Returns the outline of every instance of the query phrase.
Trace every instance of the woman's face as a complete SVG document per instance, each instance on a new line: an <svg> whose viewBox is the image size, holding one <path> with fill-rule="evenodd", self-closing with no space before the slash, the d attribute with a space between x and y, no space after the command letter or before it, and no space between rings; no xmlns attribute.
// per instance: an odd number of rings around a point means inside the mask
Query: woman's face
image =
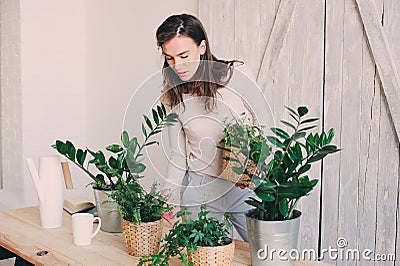
<svg viewBox="0 0 400 266"><path fill-rule="evenodd" d="M174 71L179 77L183 81L187 81L191 79L195 74L200 63L200 55L204 54L206 50L206 44L204 40L198 46L192 38L183 35L179 35L164 43L162 46L163 53L168 64Z"/></svg>

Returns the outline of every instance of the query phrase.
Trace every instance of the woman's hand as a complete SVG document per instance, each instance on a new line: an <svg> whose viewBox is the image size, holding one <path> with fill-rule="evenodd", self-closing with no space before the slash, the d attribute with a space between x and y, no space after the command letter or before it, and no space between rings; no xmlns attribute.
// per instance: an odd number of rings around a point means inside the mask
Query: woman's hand
<svg viewBox="0 0 400 266"><path fill-rule="evenodd" d="M235 186L240 188L243 189L248 188L252 190L256 189L255 188L255 184L252 182L248 182L250 183L235 183Z"/></svg>
<svg viewBox="0 0 400 266"><path fill-rule="evenodd" d="M235 186L241 188L242 189L246 189L244 188L248 187L248 185L241 183L235 183Z"/></svg>
<svg viewBox="0 0 400 266"><path fill-rule="evenodd" d="M169 212L165 212L162 214L162 218L163 218L172 226L174 224L175 214L171 211Z"/></svg>

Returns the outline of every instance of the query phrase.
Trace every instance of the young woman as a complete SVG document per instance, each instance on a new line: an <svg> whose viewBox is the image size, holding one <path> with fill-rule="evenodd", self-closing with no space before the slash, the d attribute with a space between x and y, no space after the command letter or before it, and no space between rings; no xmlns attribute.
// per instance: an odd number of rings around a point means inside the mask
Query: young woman
<svg viewBox="0 0 400 266"><path fill-rule="evenodd" d="M251 207L244 202L249 196L253 196L253 192L246 188L241 189L231 182L217 177L222 173L222 151L216 147L224 136L224 120L239 116L242 112L251 113L242 98L229 87L236 61L226 61L217 59L211 52L207 36L203 26L196 17L186 14L169 16L158 28L156 33L157 43L165 57L163 69L163 93L160 99L168 109L178 114L179 122L168 128L168 134L171 151L171 155L167 173L166 188L170 189L175 198L181 185L180 205L192 213L191 218L196 219L202 203L207 203L210 215L218 219L222 219L225 212L231 213L234 219L232 223L242 238L247 241L247 232L244 212ZM171 219L166 213L163 218Z"/></svg>

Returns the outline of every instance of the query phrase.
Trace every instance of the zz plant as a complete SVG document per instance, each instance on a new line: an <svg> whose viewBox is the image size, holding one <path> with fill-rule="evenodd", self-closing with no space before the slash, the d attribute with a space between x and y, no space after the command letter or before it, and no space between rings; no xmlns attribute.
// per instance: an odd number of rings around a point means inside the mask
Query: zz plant
<svg viewBox="0 0 400 266"><path fill-rule="evenodd" d="M310 179L306 173L310 170L312 164L321 160L330 154L340 151L337 146L330 144L334 136L334 129L317 133L308 132L317 126L314 123L319 119L306 117L309 108L300 105L297 110L287 107L286 108L294 122L289 122L281 119L281 123L287 127L291 133L288 132L282 128L274 127L270 129L275 135L266 137L269 143L261 149L262 159L267 158L271 158L268 160L260 161L257 165L258 169L257 173L251 176L254 187L254 192L258 198L251 198L245 202L256 208L252 217L261 220L279 221L293 218L294 209L301 198L309 194L314 188L319 181L316 179ZM242 164L236 169L231 170L247 174Z"/></svg>
<svg viewBox="0 0 400 266"><path fill-rule="evenodd" d="M107 155L103 150L94 151L88 148L76 148L71 141L67 140L66 141L56 140L52 147L81 169L93 180L92 185L98 189L113 191L110 196L115 199L118 204L119 210L126 220L136 223L152 221L159 219L164 211L169 211L170 207L165 202L164 196L163 198L154 183L148 193L138 182L146 168L143 162L143 149L149 145L160 144L156 141L151 141L152 137L161 132L163 128L171 125L177 121L177 115L173 113L167 115L165 107L159 104L152 112L153 122L148 116L144 115L144 123L141 124L142 131L144 138L143 143L139 143L138 138L134 137L130 138L127 132L123 131L121 135L121 144L111 144L106 147ZM91 165L95 167L90 168Z"/></svg>
<svg viewBox="0 0 400 266"><path fill-rule="evenodd" d="M211 247L222 246L230 244L232 240L229 236L230 229L232 228L230 221L233 217L227 213L224 214L224 220L222 221L212 217L208 217L209 212L206 205L204 203L200 208L197 220L193 220L187 217L191 213L186 210L180 211L177 213L177 217L182 217L183 221L181 222L177 221L170 230L168 234L165 235L161 243L161 247L159 252L151 256L145 256L140 259L139 266L144 265L168 265L170 258L179 255L179 260L183 262L186 265L193 265L188 261L188 257L184 249L188 252L194 252L200 247Z"/></svg>

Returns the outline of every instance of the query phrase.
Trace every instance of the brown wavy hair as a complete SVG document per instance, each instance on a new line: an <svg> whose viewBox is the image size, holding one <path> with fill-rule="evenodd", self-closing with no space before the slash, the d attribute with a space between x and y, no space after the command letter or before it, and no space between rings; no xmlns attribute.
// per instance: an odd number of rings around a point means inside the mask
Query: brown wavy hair
<svg viewBox="0 0 400 266"><path fill-rule="evenodd" d="M215 106L215 100L218 89L225 86L231 78L233 73L234 63L237 62L243 64L243 62L236 60L225 60L217 59L211 52L207 35L203 26L199 19L192 15L186 14L174 15L167 18L158 28L156 32L157 45L162 49L162 45L173 38L180 35L190 37L199 46L204 39L206 43L206 50L204 54L200 56L200 63L198 68L191 80L187 82L183 82L169 66L167 60L164 58L163 71L163 93L161 97L162 102L172 108L181 103L183 103L182 94L190 94L198 96L205 96L205 109L212 110Z"/></svg>

